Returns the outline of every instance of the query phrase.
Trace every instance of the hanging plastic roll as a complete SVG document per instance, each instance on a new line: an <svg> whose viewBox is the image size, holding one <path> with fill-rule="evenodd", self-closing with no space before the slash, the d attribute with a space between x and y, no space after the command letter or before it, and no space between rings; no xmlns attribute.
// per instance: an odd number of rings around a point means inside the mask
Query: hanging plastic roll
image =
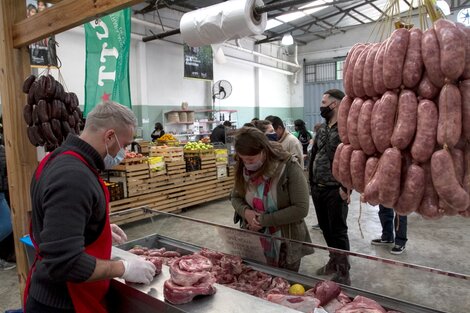
<svg viewBox="0 0 470 313"><path fill-rule="evenodd" d="M189 12L183 15L180 22L180 29L183 40L188 46L197 47L217 43L221 43L230 40L263 33L265 29L267 21L267 12L260 15L254 13L255 6L263 6L263 0L234 0L228 1L204 8Z"/></svg>

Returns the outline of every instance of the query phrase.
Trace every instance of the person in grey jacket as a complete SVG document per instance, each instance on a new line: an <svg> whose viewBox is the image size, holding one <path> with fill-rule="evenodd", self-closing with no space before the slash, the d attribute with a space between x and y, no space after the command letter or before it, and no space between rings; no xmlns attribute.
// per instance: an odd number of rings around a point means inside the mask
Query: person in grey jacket
<svg viewBox="0 0 470 313"><path fill-rule="evenodd" d="M270 141L262 131L252 127L243 127L238 132L235 139L235 147L237 163L235 177L235 184L231 196L231 202L237 214L243 218L242 227L253 231L257 231L269 235L305 242L312 242L304 218L308 215L309 205L309 196L308 185L302 169L296 158L282 148L280 144ZM292 270L298 271L302 256L313 253L313 248L287 240L283 242L260 236L261 245L268 264Z"/></svg>

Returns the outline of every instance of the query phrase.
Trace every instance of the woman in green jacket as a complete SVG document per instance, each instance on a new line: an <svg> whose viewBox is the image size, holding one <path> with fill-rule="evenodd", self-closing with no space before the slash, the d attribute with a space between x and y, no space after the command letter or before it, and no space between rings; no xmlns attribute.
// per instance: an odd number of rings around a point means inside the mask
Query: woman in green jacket
<svg viewBox="0 0 470 313"><path fill-rule="evenodd" d="M238 132L235 139L235 148L237 161L234 188L231 195L231 202L237 214L243 218L241 227L249 230L261 232L265 234L305 242L312 242L304 218L308 215L309 205L309 198L308 185L302 169L294 156L282 149L280 144L271 141L258 129L251 127L243 127ZM260 236L261 244L268 264L296 271L299 269L301 258L305 255L313 253L313 249L305 245L292 242L288 240L282 241Z"/></svg>

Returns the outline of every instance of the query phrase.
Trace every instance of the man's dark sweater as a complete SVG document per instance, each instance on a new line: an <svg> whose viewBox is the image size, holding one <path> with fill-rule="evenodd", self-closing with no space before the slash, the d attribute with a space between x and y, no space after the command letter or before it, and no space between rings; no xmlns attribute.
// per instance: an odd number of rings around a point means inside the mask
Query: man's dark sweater
<svg viewBox="0 0 470 313"><path fill-rule="evenodd" d="M29 296L46 305L63 309L72 309L73 305L67 289L66 282L84 282L91 276L95 268L96 259L84 252L84 247L95 241L102 231L105 220L105 197L101 186L96 176L84 163L74 156L68 155L60 155L63 151L70 150L78 153L94 168L98 170L104 170L104 164L102 158L94 148L77 136L69 135L63 145L54 151L51 159L44 168L38 182L33 175L31 186L32 212L32 224L34 238L38 245L43 260L36 262L36 270L32 277Z"/></svg>

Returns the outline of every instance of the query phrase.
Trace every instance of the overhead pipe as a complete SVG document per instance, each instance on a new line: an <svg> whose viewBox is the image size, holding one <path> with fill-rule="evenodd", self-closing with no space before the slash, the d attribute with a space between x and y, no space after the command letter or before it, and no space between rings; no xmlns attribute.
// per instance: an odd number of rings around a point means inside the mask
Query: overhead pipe
<svg viewBox="0 0 470 313"><path fill-rule="evenodd" d="M236 40L236 45L233 45L228 43L224 43L224 46L254 55L260 57L275 61L279 63L285 64L296 68L300 68L300 66L298 63L294 63L287 61L274 57L267 55L248 49L242 47L240 43L239 39Z"/></svg>

